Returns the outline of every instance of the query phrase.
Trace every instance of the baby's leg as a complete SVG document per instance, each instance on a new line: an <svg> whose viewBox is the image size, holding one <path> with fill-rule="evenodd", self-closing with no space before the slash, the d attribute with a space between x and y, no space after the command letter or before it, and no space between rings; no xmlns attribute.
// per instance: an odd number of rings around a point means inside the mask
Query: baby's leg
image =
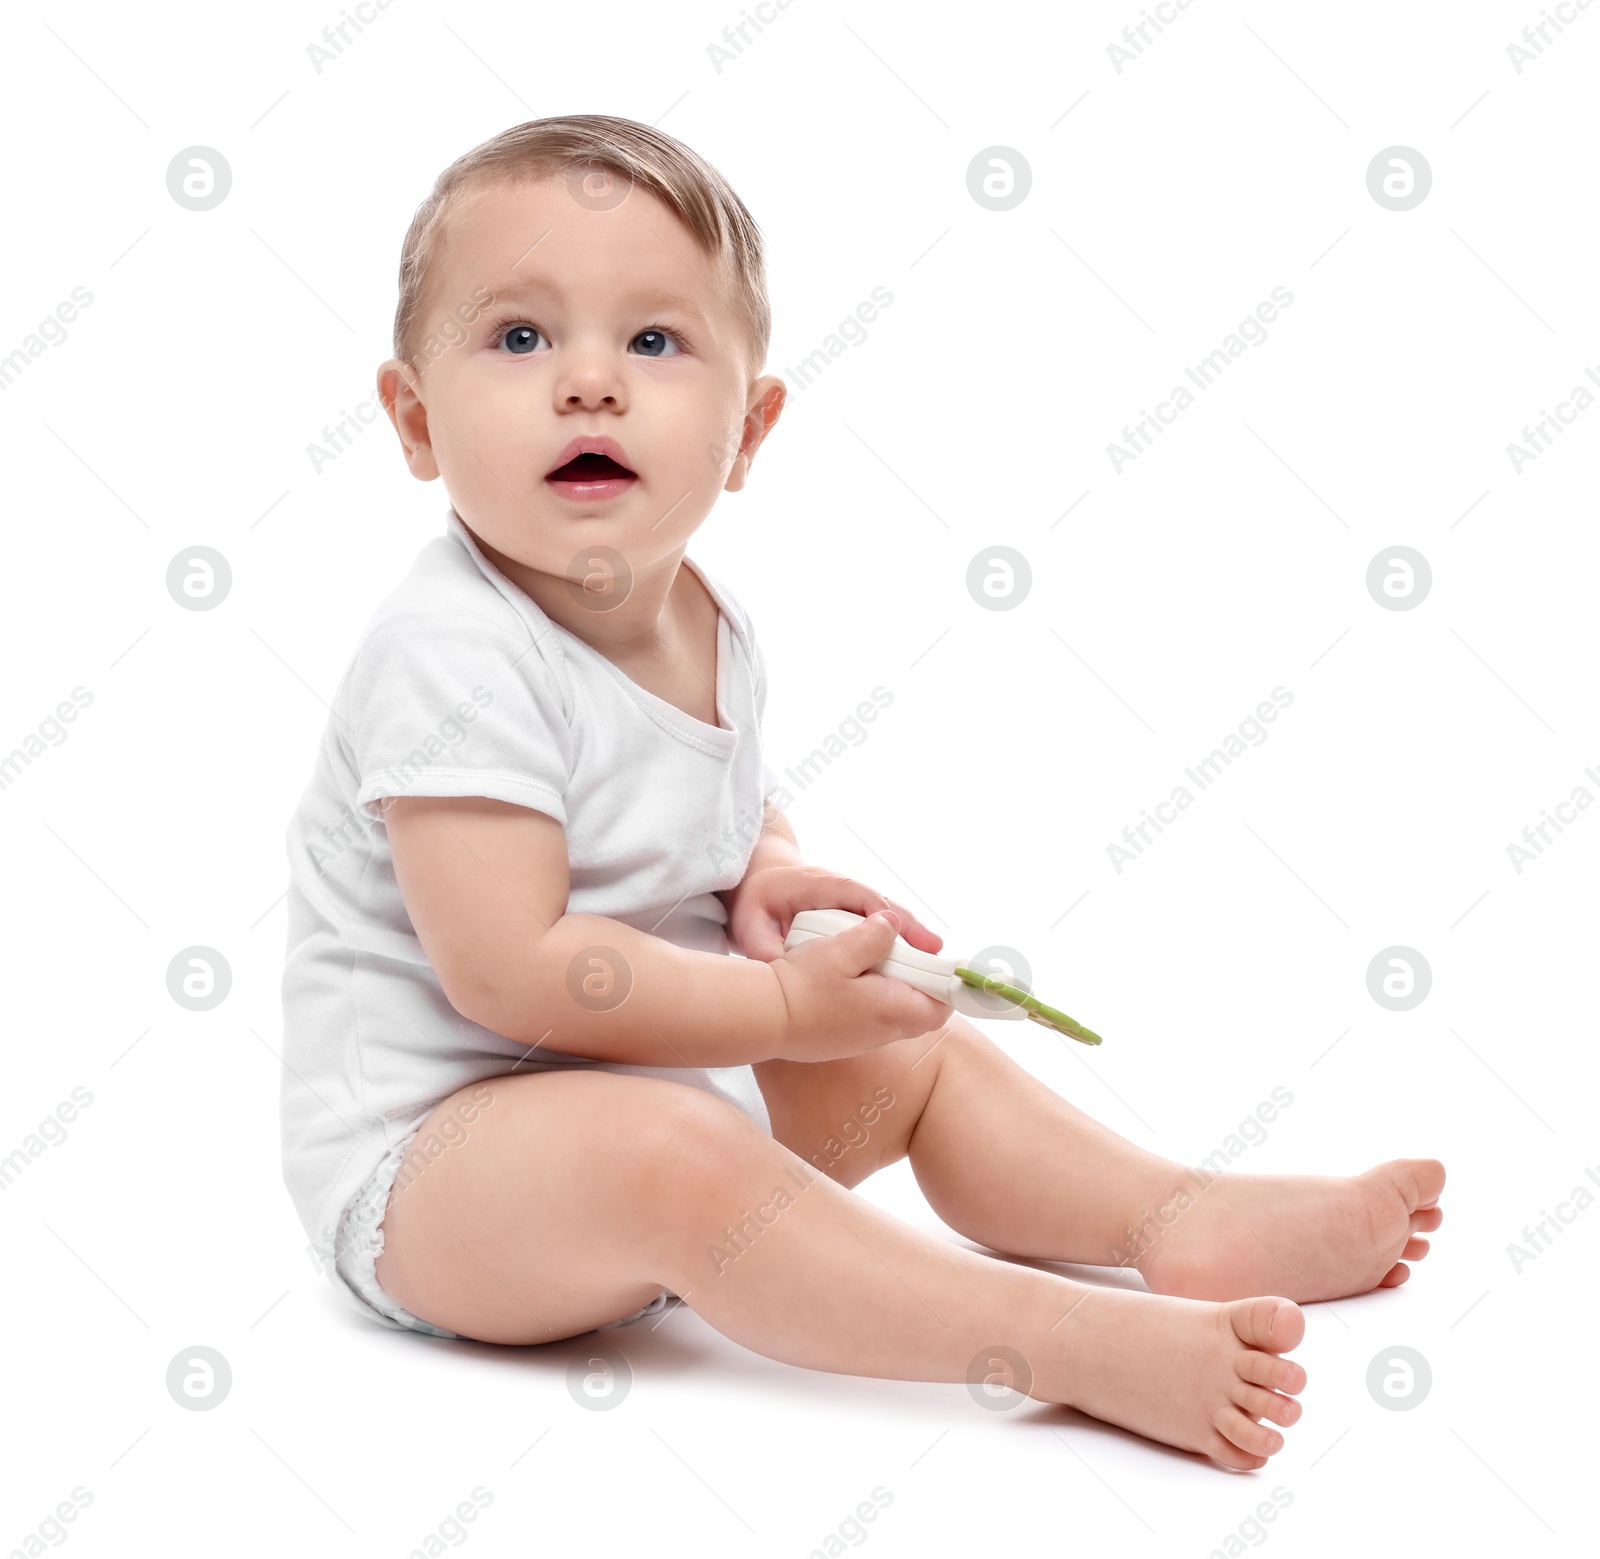
<svg viewBox="0 0 1600 1559"><path fill-rule="evenodd" d="M940 1042L937 1081L923 1106L908 1147L914 1173L931 1206L949 1226L975 1241L1012 1255L1134 1267L1156 1293L1217 1300L1271 1293L1302 1302L1334 1299L1404 1282L1444 1216L1437 1204L1446 1174L1438 1159L1395 1159L1353 1176L1221 1173L1179 1165L1130 1144L1056 1095L958 1014Z"/></svg>
<svg viewBox="0 0 1600 1559"><path fill-rule="evenodd" d="M554 1340L621 1318L666 1286L726 1336L770 1358L808 1368L897 1379L956 1382L993 1374L996 1349L1014 1349L1029 1373L1005 1381L1039 1400L1061 1403L1236 1468L1255 1468L1282 1445L1282 1436L1253 1418L1293 1422L1306 1372L1280 1355L1299 1344L1305 1323L1293 1302L1268 1296L1222 1304L1085 1286L1030 1267L998 1262L912 1228L834 1182L710 1094L668 1081L586 1069L496 1078L468 1133L391 1197L377 1278L414 1315L465 1336L509 1345Z"/></svg>

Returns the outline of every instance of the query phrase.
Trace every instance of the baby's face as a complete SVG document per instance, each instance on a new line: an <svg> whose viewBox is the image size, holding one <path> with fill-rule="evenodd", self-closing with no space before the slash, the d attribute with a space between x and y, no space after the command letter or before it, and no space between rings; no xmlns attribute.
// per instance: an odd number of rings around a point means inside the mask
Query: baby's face
<svg viewBox="0 0 1600 1559"><path fill-rule="evenodd" d="M663 204L637 186L612 210L583 202L559 176L536 183L493 183L470 193L453 211L430 279L415 342L434 341L413 367L390 359L379 371L412 472L423 480L442 475L453 506L471 532L501 553L542 574L579 578L596 546L614 547L636 574L680 551L723 491L742 487L751 456L781 409L784 387L775 375L750 380L746 332L728 278ZM571 447L587 439L604 439L621 472L592 455L572 463Z"/></svg>

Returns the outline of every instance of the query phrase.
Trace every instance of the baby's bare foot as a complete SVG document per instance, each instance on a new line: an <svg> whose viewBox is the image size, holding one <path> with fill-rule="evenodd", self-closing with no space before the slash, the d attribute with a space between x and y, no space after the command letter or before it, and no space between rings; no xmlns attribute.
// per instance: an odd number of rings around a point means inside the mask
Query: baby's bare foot
<svg viewBox="0 0 1600 1559"><path fill-rule="evenodd" d="M1435 1159L1397 1159L1350 1177L1224 1173L1203 1186L1197 1170L1175 1188L1171 1199L1144 1219L1136 1264L1153 1293L1221 1301L1270 1292L1301 1301L1329 1300L1403 1283L1411 1273L1403 1258L1418 1260L1430 1249L1424 1233L1438 1228L1444 1214L1436 1204L1445 1180L1444 1166Z"/></svg>
<svg viewBox="0 0 1600 1559"><path fill-rule="evenodd" d="M1300 1364L1277 1356L1301 1342L1306 1324L1298 1305L1281 1297L1256 1297L1222 1304L1090 1287L1046 1337L1063 1339L1060 1363L1041 1373L1029 1394L1039 1399L1064 1402L1092 1416L1177 1447L1206 1454L1230 1469L1256 1470L1285 1443L1281 1433L1256 1421L1263 1417L1285 1426L1297 1421L1303 1409L1289 1396L1304 1389L1307 1374Z"/></svg>

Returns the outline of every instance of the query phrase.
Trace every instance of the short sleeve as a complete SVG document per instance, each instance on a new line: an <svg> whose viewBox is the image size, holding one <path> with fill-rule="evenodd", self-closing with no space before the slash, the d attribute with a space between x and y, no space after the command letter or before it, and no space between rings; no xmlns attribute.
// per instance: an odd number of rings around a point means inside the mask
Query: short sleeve
<svg viewBox="0 0 1600 1559"><path fill-rule="evenodd" d="M383 798L398 796L482 796L538 810L567 823L565 797L573 760L571 731L550 673L535 643L484 617L420 615L393 619L381 625L361 644L344 687L343 728L349 742L357 786L355 804L370 818L381 819Z"/></svg>

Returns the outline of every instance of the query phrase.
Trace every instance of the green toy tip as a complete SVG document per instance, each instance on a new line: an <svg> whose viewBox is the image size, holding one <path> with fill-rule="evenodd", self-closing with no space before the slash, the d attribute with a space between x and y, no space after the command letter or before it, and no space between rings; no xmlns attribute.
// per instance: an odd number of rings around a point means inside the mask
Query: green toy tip
<svg viewBox="0 0 1600 1559"><path fill-rule="evenodd" d="M978 988L1024 1008L1028 1018L1062 1034L1090 1045L1100 1045L1102 1037L1079 1024L1068 1015L1039 1001L1029 993L993 977L959 966L954 972L967 985Z"/></svg>

